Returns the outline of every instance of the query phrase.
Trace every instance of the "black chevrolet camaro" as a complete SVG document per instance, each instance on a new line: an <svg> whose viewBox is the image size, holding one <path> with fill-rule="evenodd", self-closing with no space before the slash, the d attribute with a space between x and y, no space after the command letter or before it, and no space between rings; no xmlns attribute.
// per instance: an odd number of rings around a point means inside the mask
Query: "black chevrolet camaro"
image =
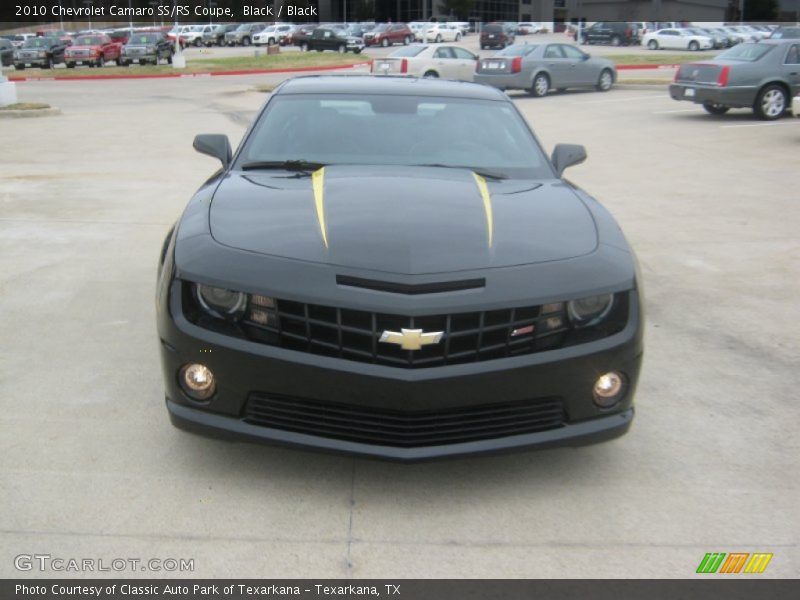
<svg viewBox="0 0 800 600"><path fill-rule="evenodd" d="M597 201L562 178L564 168L586 159L582 146L558 144L549 159L510 99L498 90L477 84L391 77L315 76L290 79L275 90L233 154L224 135L197 135L194 148L219 159L223 166L197 191L163 245L158 277L157 318L168 411L176 427L227 438L287 444L406 460L497 451L521 447L574 446L614 438L627 431L633 416L632 401L642 358L643 313L635 257L614 219Z"/></svg>

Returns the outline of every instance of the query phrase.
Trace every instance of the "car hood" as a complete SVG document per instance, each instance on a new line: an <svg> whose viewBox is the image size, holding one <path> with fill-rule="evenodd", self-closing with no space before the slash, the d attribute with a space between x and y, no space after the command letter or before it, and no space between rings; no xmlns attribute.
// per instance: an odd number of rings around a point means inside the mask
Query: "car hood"
<svg viewBox="0 0 800 600"><path fill-rule="evenodd" d="M100 45L71 45L68 49L68 51L83 50L99 50L103 47Z"/></svg>
<svg viewBox="0 0 800 600"><path fill-rule="evenodd" d="M209 210L210 232L218 243L250 252L338 266L413 275L501 267L567 259L593 252L599 242L591 213L570 187L558 180L487 180L484 194L480 183L468 169L332 166L313 176L282 171L230 172L219 184Z"/></svg>

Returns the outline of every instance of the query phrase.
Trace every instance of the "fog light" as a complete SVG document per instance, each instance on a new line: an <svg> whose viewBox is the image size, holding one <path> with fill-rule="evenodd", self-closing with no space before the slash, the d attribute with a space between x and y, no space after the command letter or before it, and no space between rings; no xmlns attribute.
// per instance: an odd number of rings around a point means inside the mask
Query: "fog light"
<svg viewBox="0 0 800 600"><path fill-rule="evenodd" d="M624 396L625 384L623 376L619 373L613 371L604 374L598 378L593 387L593 392L594 402L599 406L603 408L608 408L613 406Z"/></svg>
<svg viewBox="0 0 800 600"><path fill-rule="evenodd" d="M181 370L179 379L181 386L188 395L194 399L199 400L205 400L211 397L215 391L215 378L211 370L202 364L192 363L184 366Z"/></svg>

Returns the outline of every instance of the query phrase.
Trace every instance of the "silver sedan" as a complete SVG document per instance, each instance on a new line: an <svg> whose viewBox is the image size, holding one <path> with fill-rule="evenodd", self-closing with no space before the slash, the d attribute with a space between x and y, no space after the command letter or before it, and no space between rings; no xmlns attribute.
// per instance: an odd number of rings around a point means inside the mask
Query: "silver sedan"
<svg viewBox="0 0 800 600"><path fill-rule="evenodd" d="M601 91L607 91L612 87L617 77L615 66L610 60L599 58L593 58L576 46L559 43L512 45L490 57L479 59L475 76L475 81L505 90L514 89L523 89L535 96L544 96L552 89L562 89L578 87L594 87Z"/></svg>

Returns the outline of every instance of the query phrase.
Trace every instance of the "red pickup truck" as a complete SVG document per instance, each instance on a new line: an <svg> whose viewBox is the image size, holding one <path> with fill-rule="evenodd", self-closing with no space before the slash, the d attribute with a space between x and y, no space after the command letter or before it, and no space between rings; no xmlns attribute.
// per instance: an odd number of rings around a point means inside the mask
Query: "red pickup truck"
<svg viewBox="0 0 800 600"><path fill-rule="evenodd" d="M67 68L73 68L79 65L87 65L91 67L103 67L106 61L118 61L121 54L123 43L114 41L106 35L86 35L75 38L73 44L66 49L65 56L65 60Z"/></svg>

